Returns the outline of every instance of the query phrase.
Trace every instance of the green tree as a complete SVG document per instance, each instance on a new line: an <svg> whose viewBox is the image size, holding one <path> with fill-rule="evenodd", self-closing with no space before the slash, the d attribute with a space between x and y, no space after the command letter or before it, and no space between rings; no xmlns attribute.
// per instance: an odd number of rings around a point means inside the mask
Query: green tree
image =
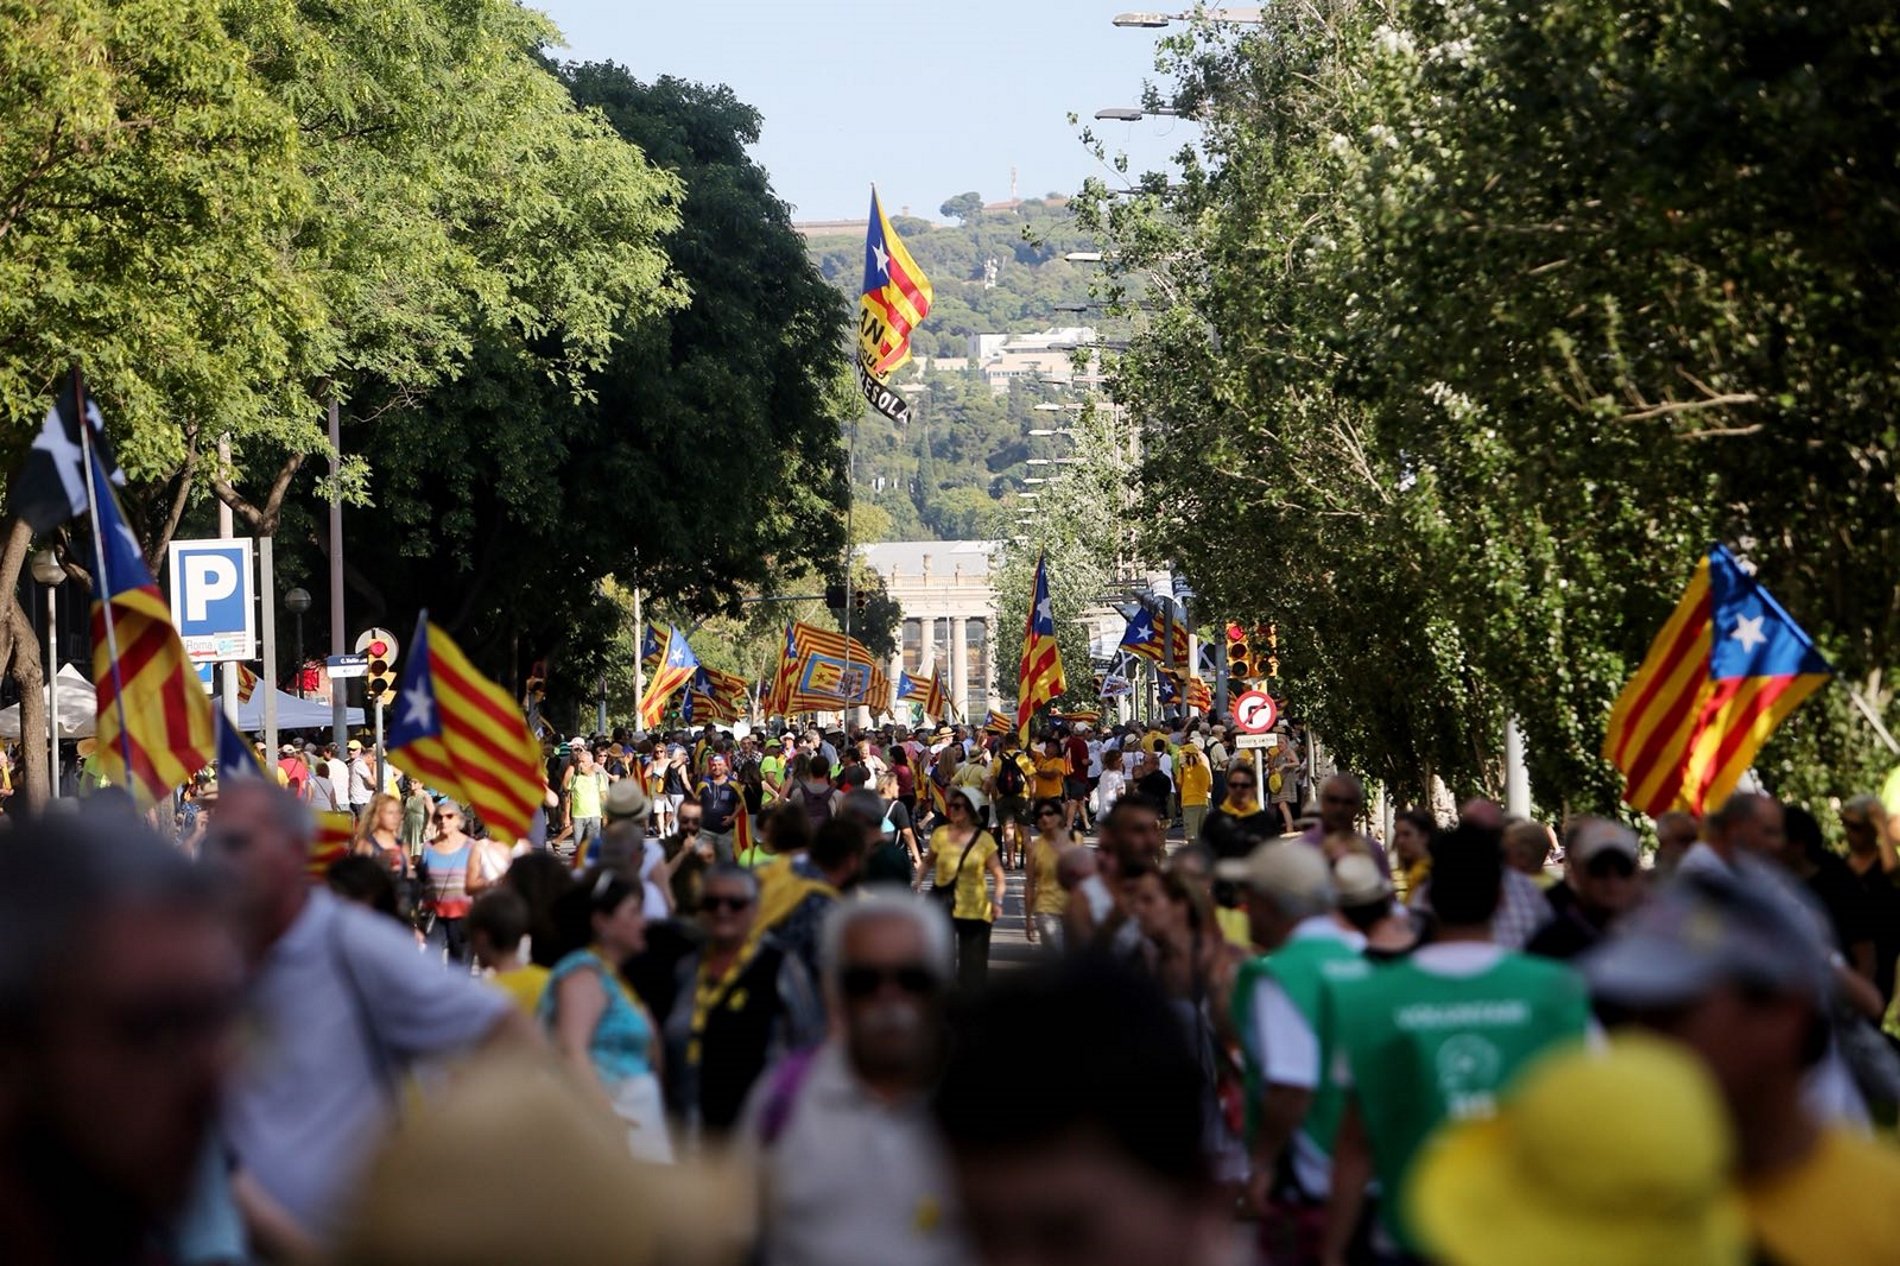
<svg viewBox="0 0 1900 1266"><path fill-rule="evenodd" d="M979 193L972 191L956 195L945 201L939 210L943 216L956 219L967 224L982 212L983 200Z"/></svg>

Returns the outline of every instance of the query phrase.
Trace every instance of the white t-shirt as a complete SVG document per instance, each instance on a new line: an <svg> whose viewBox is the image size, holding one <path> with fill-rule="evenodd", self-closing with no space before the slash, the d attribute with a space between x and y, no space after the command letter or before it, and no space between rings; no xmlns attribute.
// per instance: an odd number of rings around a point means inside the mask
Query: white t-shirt
<svg viewBox="0 0 1900 1266"><path fill-rule="evenodd" d="M1092 738L1087 741L1088 757L1087 776L1091 778L1099 778L1103 772L1103 766L1102 757L1104 748L1101 740L1097 738Z"/></svg>

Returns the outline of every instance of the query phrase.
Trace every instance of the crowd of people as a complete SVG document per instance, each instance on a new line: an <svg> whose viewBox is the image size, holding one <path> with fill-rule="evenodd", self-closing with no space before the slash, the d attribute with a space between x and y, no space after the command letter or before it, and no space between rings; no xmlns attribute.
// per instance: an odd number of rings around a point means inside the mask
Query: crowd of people
<svg viewBox="0 0 1900 1266"><path fill-rule="evenodd" d="M585 735L549 749L544 823L512 841L425 787L365 788L348 855L313 873L315 773L201 789L184 848L112 794L7 827L0 862L0 1260L11 1262L742 1261L791 1266L999 1263L1363 1263L1900 1263L1900 1156L1891 1145L1900 1061L1883 1031L1900 956L1895 826L1872 796L1839 805L1844 853L1803 808L1743 794L1701 819L1665 816L1650 843L1608 818L1531 823L1474 800L1449 821L1409 810L1380 838L1358 781L1341 772L1311 780L1292 741L1259 762L1238 758L1215 727L1057 725L1032 744L965 728ZM1015 895L1036 963L990 979L991 933Z"/></svg>

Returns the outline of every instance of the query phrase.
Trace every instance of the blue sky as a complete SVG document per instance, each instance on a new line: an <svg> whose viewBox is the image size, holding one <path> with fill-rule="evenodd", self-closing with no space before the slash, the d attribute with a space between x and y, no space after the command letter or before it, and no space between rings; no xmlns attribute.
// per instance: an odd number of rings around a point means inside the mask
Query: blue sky
<svg viewBox="0 0 1900 1266"><path fill-rule="evenodd" d="M1109 18L1123 9L1190 7L1135 0L699 0L687 3L617 0L527 0L550 14L567 37L566 59L619 61L644 80L664 75L725 84L764 114L763 137L754 152L799 220L862 217L871 180L878 182L887 207L935 217L942 201L972 188L992 202L1008 196L1010 166L1017 167L1022 196L1073 191L1088 174L1110 175L1080 144L1066 117L1071 110L1087 121L1098 107L1136 105L1152 68L1156 31L1113 28ZM1191 126L1170 118L1095 125L1112 146L1129 152L1136 171L1160 165L1189 137Z"/></svg>

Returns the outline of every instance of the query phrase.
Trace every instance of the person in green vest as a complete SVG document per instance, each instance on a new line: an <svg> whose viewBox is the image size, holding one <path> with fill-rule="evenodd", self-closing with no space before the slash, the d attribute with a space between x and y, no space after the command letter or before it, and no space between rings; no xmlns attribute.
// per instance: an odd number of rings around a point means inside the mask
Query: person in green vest
<svg viewBox="0 0 1900 1266"><path fill-rule="evenodd" d="M1247 858L1220 863L1219 876L1245 885L1251 940L1266 951L1243 966L1236 980L1230 1011L1242 1044L1246 1076L1247 1139L1251 1163L1247 1203L1260 1219L1261 1260L1311 1262L1318 1256L1326 1200L1331 1184L1331 1157L1343 1094L1325 1073L1331 1063L1331 1027L1322 1013L1328 981L1361 977L1372 969L1361 953L1366 939L1336 916L1336 885L1323 853L1302 843L1277 841L1258 845Z"/></svg>
<svg viewBox="0 0 1900 1266"><path fill-rule="evenodd" d="M1427 1141L1444 1122L1494 1116L1496 1100L1524 1066L1546 1050L1583 1039L1591 1023L1587 992L1580 976L1564 965L1504 949L1491 941L1490 923L1500 901L1503 867L1500 832L1466 824L1437 841L1433 851L1432 895L1439 926L1434 940L1404 959L1360 976L1327 982L1320 1005L1337 1055L1332 1071L1343 1100L1333 1151L1332 1187L1327 1212L1322 1266L1342 1266L1364 1211L1368 1183L1376 1178L1382 1195L1377 1229L1398 1251L1384 1260L1399 1264L1415 1260L1421 1245L1405 1199L1414 1163Z"/></svg>

